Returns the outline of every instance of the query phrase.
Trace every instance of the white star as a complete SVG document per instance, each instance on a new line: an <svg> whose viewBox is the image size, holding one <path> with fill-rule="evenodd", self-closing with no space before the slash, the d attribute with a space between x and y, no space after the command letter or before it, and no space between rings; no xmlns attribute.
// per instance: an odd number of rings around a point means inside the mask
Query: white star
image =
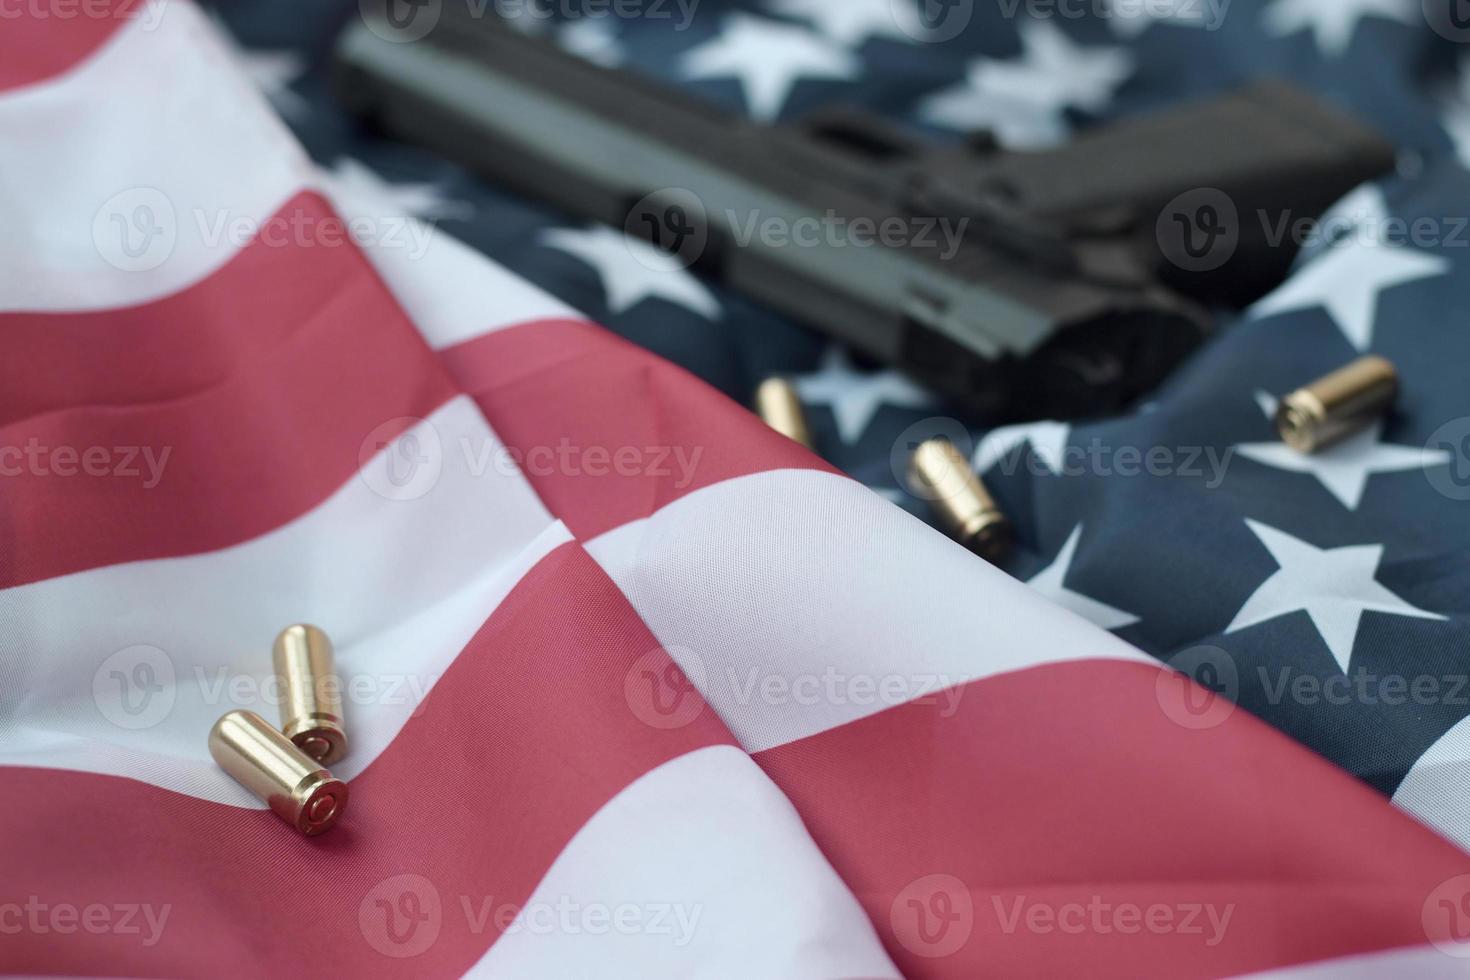
<svg viewBox="0 0 1470 980"><path fill-rule="evenodd" d="M551 229L541 235L542 244L575 256L594 268L602 282L609 308L615 315L624 312L649 298L659 298L683 307L712 320L720 318L722 312L719 302L706 286L688 271L675 256L658 249L651 244L603 226L596 226L585 230Z"/></svg>
<svg viewBox="0 0 1470 980"><path fill-rule="evenodd" d="M1021 62L982 60L977 76L982 90L1058 108L1072 106L1094 111L1105 108L1112 98L1114 90L1132 74L1134 67L1131 56L1124 49L1109 47L1086 48L1074 43L1050 21L1029 21L1022 23L1019 31L1024 53Z"/></svg>
<svg viewBox="0 0 1470 980"><path fill-rule="evenodd" d="M1052 564L1029 580L1028 585L1059 605L1107 630L1115 630L1140 622L1137 616L1085 596L1066 587L1065 581L1074 559L1083 528L1080 523L1073 531Z"/></svg>
<svg viewBox="0 0 1470 980"><path fill-rule="evenodd" d="M828 405L833 413L840 438L847 444L855 443L863 434L875 414L884 405L923 409L933 403L932 395L892 370L867 373L854 370L844 352L837 346L827 348L817 372L794 378L801 399L808 403Z"/></svg>
<svg viewBox="0 0 1470 980"><path fill-rule="evenodd" d="M1324 307L1351 344L1361 352L1371 347L1379 297L1382 292L1396 286L1447 273L1451 264L1443 258L1399 246L1377 245L1356 235L1352 240L1338 244L1300 268L1281 287L1258 302L1251 310L1256 317L1266 316L1319 306Z"/></svg>
<svg viewBox="0 0 1470 980"><path fill-rule="evenodd" d="M1256 390L1253 396L1257 405L1268 420L1274 422L1279 406L1279 400L1275 395L1263 390Z"/></svg>
<svg viewBox="0 0 1470 980"><path fill-rule="evenodd" d="M429 220L448 219L466 220L473 216L473 207L467 202L447 199L439 185L419 182L395 184L386 180L364 164L350 157L341 157L327 175L333 193L362 203L364 208L378 214L409 215Z"/></svg>
<svg viewBox="0 0 1470 980"><path fill-rule="evenodd" d="M1375 574L1383 553L1381 544L1320 549L1257 521L1247 519L1246 523L1280 566L1247 600L1225 632L1233 633L1288 614L1305 610L1344 674L1349 670L1358 625L1365 610L1440 621L1443 617L1409 605L1376 581Z"/></svg>
<svg viewBox="0 0 1470 980"><path fill-rule="evenodd" d="M762 121L773 121L778 116L798 78L850 79L859 75L860 63L854 55L805 29L737 13L727 16L720 36L686 52L682 59L681 71L685 78L697 79L735 76L743 85L751 116Z"/></svg>
<svg viewBox="0 0 1470 980"><path fill-rule="evenodd" d="M626 61L627 54L619 38L618 31L608 18L582 17L563 26L558 33L557 41L562 48L587 61L606 67L618 67Z"/></svg>
<svg viewBox="0 0 1470 980"><path fill-rule="evenodd" d="M1115 33L1122 37L1130 39L1138 37L1156 23L1165 23L1182 27L1216 29L1224 15L1218 0L1200 0L1194 3L1177 3L1166 9L1154 3L1136 3L1126 0L1121 4L1116 0L1107 0L1107 17Z"/></svg>
<svg viewBox="0 0 1470 980"><path fill-rule="evenodd" d="M1451 454L1445 451L1380 443L1381 423L1375 423L1367 430L1328 448L1311 454L1300 453L1279 442L1244 444L1236 447L1241 455L1268 466L1313 475L1349 510L1357 509L1371 474L1397 472L1451 463Z"/></svg>
<svg viewBox="0 0 1470 980"><path fill-rule="evenodd" d="M1323 214L1319 223L1323 228L1348 230L1381 228L1389 217L1389 209L1380 184L1369 182L1360 185L1342 197Z"/></svg>
<svg viewBox="0 0 1470 980"><path fill-rule="evenodd" d="M1052 473L1061 473L1063 469L1064 455L1071 429L1070 425L1052 420L1001 427L990 432L982 439L974 454L974 465L977 472L983 474L998 462L1007 459L1018 446L1028 442L1035 457Z"/></svg>
<svg viewBox="0 0 1470 980"><path fill-rule="evenodd" d="M807 20L825 35L844 45L857 46L872 37L883 37L912 43L925 34L916 6L895 3L891 0L841 0L835 3L830 0L769 0L767 6L772 12L788 17Z"/></svg>
<svg viewBox="0 0 1470 980"><path fill-rule="evenodd" d="M1377 17L1413 24L1421 14L1420 5L1409 0L1277 0L1262 13L1262 20L1268 32L1277 37L1284 37L1305 29L1312 29L1319 50L1334 57L1343 55L1347 50L1359 21L1365 17Z"/></svg>
<svg viewBox="0 0 1470 980"><path fill-rule="evenodd" d="M923 118L939 126L962 131L991 131L1003 146L1014 149L1040 149L1063 144L1067 139L1071 129L1062 114L1023 100L979 94L972 86L973 82L942 91L924 99L918 108Z"/></svg>
<svg viewBox="0 0 1470 980"><path fill-rule="evenodd" d="M1134 72L1132 56L1120 47L1086 48L1075 44L1050 21L1026 21L1019 28L1023 54L1018 61L1004 61L982 58L971 63L966 81L927 98L920 106L921 116L935 124L961 130L989 128L1008 146L1038 146L1060 141L1069 132L1063 111L1069 107L1095 112L1106 107L1118 87Z"/></svg>
<svg viewBox="0 0 1470 980"><path fill-rule="evenodd" d="M1382 233L1388 226L1390 212L1381 187L1374 183L1365 183L1346 194L1321 215L1315 226L1315 232L1304 240L1298 262L1300 266L1348 240L1355 240L1382 245Z"/></svg>

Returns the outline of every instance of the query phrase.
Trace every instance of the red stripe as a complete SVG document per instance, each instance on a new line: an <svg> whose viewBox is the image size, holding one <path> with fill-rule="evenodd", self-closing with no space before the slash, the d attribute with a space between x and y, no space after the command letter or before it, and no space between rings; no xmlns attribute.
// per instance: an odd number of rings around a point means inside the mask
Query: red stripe
<svg viewBox="0 0 1470 980"><path fill-rule="evenodd" d="M1466 869L1468 859L1374 793L1256 719L1238 711L1220 728L1194 732L1175 725L1159 707L1158 670L1138 664L1087 662L1026 671L966 685L953 717L943 717L945 701L895 709L756 757L796 805L825 853L862 901L907 976L1066 976L1082 962L1099 975L1222 975L1425 942L1420 913L1434 886ZM717 450L685 488L657 478L531 473L544 500L584 538L639 518L698 486L782 466L813 466L806 454L680 371L583 323L531 324L481 338L448 352L446 361L506 441L523 452L567 438L578 447L656 444ZM952 952L929 943L902 914L918 915L908 901L943 901L946 880L962 881L975 913L966 943ZM1180 928L1160 933L1045 930L1047 914L1105 905L1122 916L1171 913ZM1231 915L1218 942L1198 919L1208 905ZM1020 899L1023 918L1006 931Z"/></svg>
<svg viewBox="0 0 1470 980"><path fill-rule="evenodd" d="M319 504L357 472L361 445L383 423L402 417L423 417L457 394L457 389L357 248L299 244L330 239L307 235L279 248L255 241L216 274L178 295L130 310L60 314L17 314L1 317L9 366L0 369L1 413L12 422L0 429L0 477L5 491L0 517L0 588L119 562L198 553L238 543L269 532ZM307 228L339 221L320 198L303 193L276 215ZM144 453L163 463L161 480L151 487Z"/></svg>
<svg viewBox="0 0 1470 980"><path fill-rule="evenodd" d="M0 4L0 33L3 37L4 55L0 59L0 91L42 81L66 71L89 56L118 30L145 11L145 0L10 0Z"/></svg>
<svg viewBox="0 0 1470 980"><path fill-rule="evenodd" d="M161 942L146 948L137 935L11 931L0 908L0 963L7 971L126 975L457 976L476 961L499 933L493 917L478 933L459 901L465 895L476 912L491 895L497 907L524 902L571 836L610 798L655 766L698 748L731 741L709 710L680 727L662 729L639 722L624 697L624 677L658 645L617 589L579 547L566 544L538 564L491 616L394 741L351 785L350 809L339 826L322 838L302 839L271 814L210 803L121 778L41 769L0 768L1 905L35 898L50 905L171 905ZM374 886L401 873L423 876L442 901L436 942L411 959L384 956L373 943L392 949L385 913L373 900L400 892Z"/></svg>
<svg viewBox="0 0 1470 980"><path fill-rule="evenodd" d="M1066 976L1084 966L1089 976L1219 976L1427 941L1420 915L1435 886L1470 869L1470 859L1359 783L1242 710L1212 730L1186 730L1161 710L1159 672L1145 665L1091 661L1044 667L973 683L958 691L959 701L904 706L758 755L757 760L794 802L824 853L862 901L900 969L909 977ZM1221 941L1210 947L1211 926L1200 936L1173 928L1156 933L1109 912L1090 910L1100 906L1172 907L1179 927L1192 905L1234 907ZM973 907L972 925L966 933L957 883L962 883ZM919 908L926 909L927 935L918 931ZM938 914L948 909L949 931L941 931Z"/></svg>
<svg viewBox="0 0 1470 980"><path fill-rule="evenodd" d="M35 415L79 405L119 407L188 397L219 384L266 359L298 333L341 292L362 278L363 264L349 256L350 248L272 248L256 237L208 280L180 293L141 306L76 313L0 313L0 327L9 356L0 360L0 426ZM297 227L303 235L343 233L345 226L322 196L305 191L286 202L269 223L273 228Z"/></svg>
<svg viewBox="0 0 1470 980"><path fill-rule="evenodd" d="M836 470L800 446L768 429L759 419L685 371L595 325L576 321L543 321L494 332L445 351L440 355L461 386L473 395L497 434L522 457L524 472L550 510L585 540L640 518L693 491L734 477L783 468Z"/></svg>

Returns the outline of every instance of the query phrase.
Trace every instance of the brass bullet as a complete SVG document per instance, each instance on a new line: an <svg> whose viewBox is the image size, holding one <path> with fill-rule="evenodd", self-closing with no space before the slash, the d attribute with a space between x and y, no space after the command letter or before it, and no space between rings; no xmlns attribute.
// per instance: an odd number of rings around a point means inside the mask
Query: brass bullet
<svg viewBox="0 0 1470 980"><path fill-rule="evenodd" d="M1393 364L1382 357L1366 356L1285 397L1278 408L1276 422L1282 441L1299 452L1311 453L1331 445L1363 429L1389 409L1397 396L1398 378Z"/></svg>
<svg viewBox="0 0 1470 980"><path fill-rule="evenodd" d="M987 561L996 562L1003 560L1009 552L1012 541L1011 526L965 458L947 438L935 438L920 444L911 457L909 479L915 492L929 499L952 535L961 543Z"/></svg>
<svg viewBox="0 0 1470 980"><path fill-rule="evenodd" d="M284 734L301 750L325 766L330 766L342 758L348 747L343 725L341 684L334 670L332 644L326 634L314 625L298 624L288 627L279 634L273 646L274 668L282 690L281 727Z"/></svg>
<svg viewBox="0 0 1470 980"><path fill-rule="evenodd" d="M774 377L766 380L756 389L755 400L756 412L769 427L795 441L809 449L814 449L814 443L806 420L803 406L792 383L784 378Z"/></svg>
<svg viewBox="0 0 1470 980"><path fill-rule="evenodd" d="M214 726L209 735L209 747L212 757L226 772L258 798L267 803L278 816L306 836L321 834L336 824L348 801L348 786L307 755L258 715L249 711L237 710L224 715Z"/></svg>

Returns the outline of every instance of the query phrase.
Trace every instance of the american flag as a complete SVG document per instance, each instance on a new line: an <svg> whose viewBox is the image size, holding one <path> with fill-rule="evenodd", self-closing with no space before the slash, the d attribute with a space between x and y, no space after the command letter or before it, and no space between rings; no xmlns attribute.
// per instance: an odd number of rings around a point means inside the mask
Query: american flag
<svg viewBox="0 0 1470 980"><path fill-rule="evenodd" d="M900 0L656 3L625 17L520 5L522 24L589 58L650 73L768 121L836 100L859 101L945 138L983 126L1017 147L1065 140L1074 129L1278 73L1347 105L1401 146L1399 172L1344 199L1282 287L1236 320L1146 405L1121 418L975 431L901 376L867 366L692 273L645 260L617 231L580 225L480 183L447 161L361 131L328 92L328 52L355 4L270 1L204 9L182 0L0 0L0 969L18 974L559 977L1462 976L1470 959L1469 561L1470 309L1462 282L1470 108L1459 97L1457 20L1418 0L1301 0L962 4L967 27L940 45L923 41ZM351 784L352 805L329 835L299 838L210 760L205 734L226 710L278 711L269 648L278 629L305 620L335 639L352 751L333 771ZM927 527L894 469L895 447L956 424L1020 536L1019 554L997 570ZM1405 381L1398 412L1338 448L1303 458L1279 445L1268 418L1281 394L1369 350L1393 359ZM774 373L796 376L823 459L772 433L737 403Z"/></svg>

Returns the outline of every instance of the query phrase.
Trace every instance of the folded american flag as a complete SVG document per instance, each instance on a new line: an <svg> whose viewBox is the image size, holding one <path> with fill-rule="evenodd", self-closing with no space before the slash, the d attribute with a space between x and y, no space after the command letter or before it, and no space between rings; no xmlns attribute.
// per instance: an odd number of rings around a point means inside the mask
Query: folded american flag
<svg viewBox="0 0 1470 980"><path fill-rule="evenodd" d="M442 231L404 217L353 169L316 167L234 63L227 41L194 5L174 2L97 4L75 18L33 5L0 23L0 339L0 614L5 656L0 665L0 967L12 972L100 975L807 977L1138 975L1454 975L1465 961L1470 858L1346 771L1134 647L973 556L760 423L706 383L603 329ZM333 634L347 691L352 808L329 836L298 838L209 761L204 735L224 710L276 711L267 650L278 628L304 619ZM1308 547L1264 521L1249 527L1283 568ZM1148 536L1142 517L1113 531L1131 543Z"/></svg>

